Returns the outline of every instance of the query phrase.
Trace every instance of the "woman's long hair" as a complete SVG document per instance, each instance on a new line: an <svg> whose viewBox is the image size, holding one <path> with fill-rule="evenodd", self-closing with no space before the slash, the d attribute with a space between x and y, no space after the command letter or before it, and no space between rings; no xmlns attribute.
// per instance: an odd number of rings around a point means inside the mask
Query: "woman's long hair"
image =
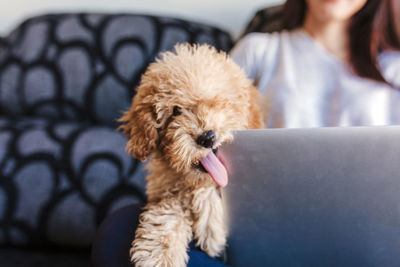
<svg viewBox="0 0 400 267"><path fill-rule="evenodd" d="M355 72L358 76L389 84L382 75L378 63L378 56L381 51L391 49L396 50L400 50L400 0L368 0L364 7L353 16L351 20L348 33L349 35L350 64ZM307 9L307 5L305 0L287 0L283 10L283 28L289 30L302 26L304 22Z"/></svg>

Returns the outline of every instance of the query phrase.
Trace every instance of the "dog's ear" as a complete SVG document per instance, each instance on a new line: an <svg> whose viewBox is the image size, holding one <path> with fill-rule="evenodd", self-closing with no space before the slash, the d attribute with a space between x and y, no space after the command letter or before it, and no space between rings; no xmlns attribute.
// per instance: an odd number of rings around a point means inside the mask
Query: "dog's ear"
<svg viewBox="0 0 400 267"><path fill-rule="evenodd" d="M130 109L123 114L123 116L117 121L124 123L119 127L128 138L129 139L126 145L126 150L136 158L144 162L157 146L159 137L156 120L156 115L151 100L152 96L147 94L152 90L141 85L137 90L138 92L132 102Z"/></svg>
<svg viewBox="0 0 400 267"><path fill-rule="evenodd" d="M249 107L249 119L248 117L249 123L249 129L262 129L265 127L264 122L263 113L261 107L262 106L261 99L262 99L261 95L257 89L256 87L252 86L249 87L250 95L250 103L251 103Z"/></svg>

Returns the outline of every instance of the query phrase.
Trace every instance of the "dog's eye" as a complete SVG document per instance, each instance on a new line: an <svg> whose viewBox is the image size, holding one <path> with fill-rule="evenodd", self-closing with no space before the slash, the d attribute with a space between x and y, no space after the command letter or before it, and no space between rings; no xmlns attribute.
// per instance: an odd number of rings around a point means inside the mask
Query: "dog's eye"
<svg viewBox="0 0 400 267"><path fill-rule="evenodd" d="M182 111L181 113L181 108L177 106L174 106L173 110L173 114L171 115L176 116L181 115Z"/></svg>

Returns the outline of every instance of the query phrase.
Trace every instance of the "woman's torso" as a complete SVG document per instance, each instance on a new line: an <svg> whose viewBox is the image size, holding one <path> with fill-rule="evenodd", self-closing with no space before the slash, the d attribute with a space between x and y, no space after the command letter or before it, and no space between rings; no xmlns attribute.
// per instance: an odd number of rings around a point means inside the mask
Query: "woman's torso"
<svg viewBox="0 0 400 267"><path fill-rule="evenodd" d="M235 47L231 54L234 60L245 69L250 78L254 79L256 84L268 103L267 126L273 128L323 127L328 126L355 126L400 124L400 90L392 88L388 85L359 77L354 75L347 64L337 59L321 47L301 29L290 31L286 31L269 34L252 34L248 36ZM380 55L379 61L384 77L395 85L400 88L400 52L385 52Z"/></svg>

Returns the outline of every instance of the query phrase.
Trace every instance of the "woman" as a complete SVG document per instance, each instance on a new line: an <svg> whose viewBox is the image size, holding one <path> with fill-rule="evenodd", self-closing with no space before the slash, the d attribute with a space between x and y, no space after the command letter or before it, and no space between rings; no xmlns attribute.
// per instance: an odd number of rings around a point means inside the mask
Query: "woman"
<svg viewBox="0 0 400 267"><path fill-rule="evenodd" d="M287 0L284 9L283 31L270 34L253 33L240 40L230 54L237 63L243 67L269 101L269 109L267 123L267 127L307 127L377 125L400 124L400 36L400 5L398 0Z"/></svg>
<svg viewBox="0 0 400 267"><path fill-rule="evenodd" d="M238 43L231 54L235 61L245 69L249 76L253 78L270 103L268 127L305 127L359 125L378 125L400 123L400 88L400 45L399 22L395 23L395 19L400 17L399 0L288 0L284 8L284 31L270 34L250 34ZM121 209L108 218L102 225L94 242L92 253L94 266L130 266L128 252L140 211L140 207L129 206ZM192 247L189 253L189 266L225 266Z"/></svg>

